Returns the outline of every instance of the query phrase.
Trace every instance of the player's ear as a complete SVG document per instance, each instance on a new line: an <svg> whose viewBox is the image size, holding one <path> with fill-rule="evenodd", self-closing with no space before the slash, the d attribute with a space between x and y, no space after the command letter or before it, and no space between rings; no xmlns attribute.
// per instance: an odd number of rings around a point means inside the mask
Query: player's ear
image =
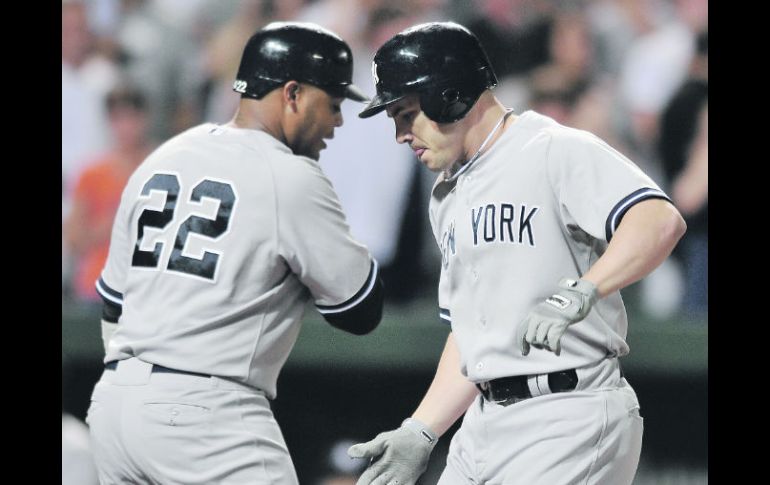
<svg viewBox="0 0 770 485"><path fill-rule="evenodd" d="M292 80L287 82L283 85L282 94L284 101L293 111L297 112L297 105L298 97L300 93L302 88L301 84L296 81Z"/></svg>

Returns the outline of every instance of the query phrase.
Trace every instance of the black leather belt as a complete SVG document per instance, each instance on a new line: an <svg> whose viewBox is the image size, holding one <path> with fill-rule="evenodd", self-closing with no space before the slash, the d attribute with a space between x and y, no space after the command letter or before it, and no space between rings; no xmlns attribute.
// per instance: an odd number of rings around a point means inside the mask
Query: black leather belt
<svg viewBox="0 0 770 485"><path fill-rule="evenodd" d="M152 364L152 373L172 373L177 374L190 375L207 378L212 377L209 375L193 372L174 369L169 368L155 364ZM117 363L120 361L111 361L105 365L105 369L116 370L117 368Z"/></svg>
<svg viewBox="0 0 770 485"><path fill-rule="evenodd" d="M477 384L476 386L487 401L493 402L506 406L533 397L528 384L528 376L513 376L500 378ZM550 393L565 392L571 391L575 389L578 381L577 372L573 369L555 372L547 374L547 380ZM549 393L547 390L540 395Z"/></svg>

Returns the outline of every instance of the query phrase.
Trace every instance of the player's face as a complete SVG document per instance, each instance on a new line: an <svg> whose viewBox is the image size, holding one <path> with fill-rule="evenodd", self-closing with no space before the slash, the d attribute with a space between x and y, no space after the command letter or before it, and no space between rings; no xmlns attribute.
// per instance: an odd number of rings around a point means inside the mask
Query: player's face
<svg viewBox="0 0 770 485"><path fill-rule="evenodd" d="M416 94L411 94L392 104L387 107L387 114L394 120L396 132L396 142L401 143L407 143L414 152L416 157L431 171L439 172L450 167L457 161L461 160L463 155L462 138L459 132L457 123L443 124L438 123L427 117L420 107L419 98Z"/></svg>
<svg viewBox="0 0 770 485"><path fill-rule="evenodd" d="M295 154L303 155L315 160L319 159L321 151L327 146L323 139L330 139L334 137L334 129L343 124L343 118L339 107L345 98L339 97L333 97L323 90L309 84L302 84L302 92L297 101L299 116L297 125L289 142L290 146Z"/></svg>

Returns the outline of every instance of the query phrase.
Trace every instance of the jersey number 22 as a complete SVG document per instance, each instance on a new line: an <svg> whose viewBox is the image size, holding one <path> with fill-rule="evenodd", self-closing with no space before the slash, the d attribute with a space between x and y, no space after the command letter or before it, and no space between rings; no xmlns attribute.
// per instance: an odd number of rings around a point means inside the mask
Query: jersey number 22
<svg viewBox="0 0 770 485"><path fill-rule="evenodd" d="M172 251L167 264L167 270L185 273L213 281L220 254L205 251L200 259L182 255L190 232L216 239L227 231L236 197L230 184L208 179L204 179L193 188L189 202L199 203L204 196L221 201L214 220L191 214L180 226L175 237ZM148 197L151 190L165 192L165 203L162 210L145 208L138 219L137 238L132 259L132 267L157 268L163 247L163 242L156 242L152 250L144 250L140 249L146 227L165 229L173 220L180 191L179 178L173 174L155 173L144 186L140 195Z"/></svg>

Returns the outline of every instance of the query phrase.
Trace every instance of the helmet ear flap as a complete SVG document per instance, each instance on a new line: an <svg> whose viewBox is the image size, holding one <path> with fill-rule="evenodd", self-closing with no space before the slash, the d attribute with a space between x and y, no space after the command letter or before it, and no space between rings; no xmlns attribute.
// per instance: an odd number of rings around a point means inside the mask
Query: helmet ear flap
<svg viewBox="0 0 770 485"><path fill-rule="evenodd" d="M420 93L420 102L421 108L428 118L439 123L449 123L457 121L461 119L469 112L484 89L475 88L469 86L465 87L449 87L442 89L437 93L425 91Z"/></svg>
<svg viewBox="0 0 770 485"><path fill-rule="evenodd" d="M459 89L455 88L448 88L442 91L441 95L443 99L444 103L450 104L458 101L460 97Z"/></svg>

